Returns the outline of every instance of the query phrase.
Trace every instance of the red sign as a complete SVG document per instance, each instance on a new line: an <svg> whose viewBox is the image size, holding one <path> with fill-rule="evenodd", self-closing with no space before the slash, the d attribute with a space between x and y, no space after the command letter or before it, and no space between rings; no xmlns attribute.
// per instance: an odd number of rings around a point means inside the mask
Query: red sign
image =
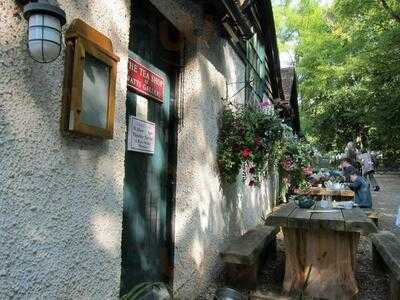
<svg viewBox="0 0 400 300"><path fill-rule="evenodd" d="M129 58L128 63L128 87L145 96L148 96L158 101L163 102L164 92L164 83L163 78L153 72L144 66L133 59Z"/></svg>

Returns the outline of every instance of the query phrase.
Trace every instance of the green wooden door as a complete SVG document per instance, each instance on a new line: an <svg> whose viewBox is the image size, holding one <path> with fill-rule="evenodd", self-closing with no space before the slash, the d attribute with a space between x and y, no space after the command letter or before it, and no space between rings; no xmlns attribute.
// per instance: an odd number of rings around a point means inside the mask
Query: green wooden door
<svg viewBox="0 0 400 300"><path fill-rule="evenodd" d="M160 46L158 33L161 16L147 1L135 1L133 32L130 43L130 57L156 74L162 77L164 84L164 92L163 103L139 95L132 90L128 89L126 103L126 112L127 128L130 115L155 123L155 145L154 154L126 151L125 164L124 197L122 246L121 294L128 292L132 287L141 282L156 281L171 282L173 259L172 224L174 183L174 173L176 162L176 146L175 139L176 135L173 105L176 70L169 62L171 54Z"/></svg>
<svg viewBox="0 0 400 300"><path fill-rule="evenodd" d="M168 248L171 243L169 231L171 219L169 216L170 202L171 179L168 173L170 114L170 106L171 102L168 76L160 70L135 55L131 54L135 59L148 68L159 75L164 79L164 102L160 103L143 97L132 91L127 91L126 110L128 121L130 115L139 117L155 123L155 145L154 154L148 154L130 151L126 151L124 191L124 205L122 251L123 258L122 271L123 284L125 290L140 282L147 281L168 281L168 269L170 265L170 252Z"/></svg>

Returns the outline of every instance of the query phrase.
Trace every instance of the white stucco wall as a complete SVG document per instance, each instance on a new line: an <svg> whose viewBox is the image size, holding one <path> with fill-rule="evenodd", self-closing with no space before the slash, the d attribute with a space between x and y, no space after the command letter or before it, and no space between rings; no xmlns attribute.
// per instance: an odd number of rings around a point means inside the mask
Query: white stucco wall
<svg viewBox="0 0 400 300"><path fill-rule="evenodd" d="M225 82L243 82L244 66L231 47L225 40L214 41L220 45L222 51L217 57L218 66L200 51L192 60L187 62L184 75L186 84L184 102L184 120L178 138L178 153L175 231L175 288L180 296L189 299L194 296L202 295L207 286L220 275L219 251L231 240L239 236L251 227L262 223L261 216L269 212L274 200L272 180L265 180L260 188L248 187L238 179L237 185L225 186L221 185L217 167L218 115L222 107L221 97L225 97L226 89ZM234 87L231 92L237 91L239 87Z"/></svg>
<svg viewBox="0 0 400 300"><path fill-rule="evenodd" d="M39 64L30 59L26 48L26 37L27 23L13 0L0 0L0 7L0 299L16 298L65 299L89 298L98 299L116 298L119 292L120 272L120 242L121 236L125 135L125 99L130 7L130 0L102 0L58 1L59 6L66 11L67 19L65 30L74 18L80 18L112 39L115 53L122 59L118 65L116 99L116 110L114 139L109 141L87 138L62 137L59 129L64 61L63 54L52 64Z"/></svg>
<svg viewBox="0 0 400 300"><path fill-rule="evenodd" d="M0 299L15 298L84 298L103 299L116 298L119 292L120 276L122 211L125 141L125 101L130 9L130 0L83 0L77 1L61 0L57 2L67 13L66 29L74 18L80 18L112 39L115 52L121 59L118 65L114 138L110 141L88 138L63 137L59 129L64 61L63 54L52 64L39 64L30 59L26 47L26 22L13 0L1 0L0 5L0 255ZM241 183L223 188L218 177L216 159L218 132L218 114L223 106L221 97L226 97L226 82L244 82L244 65L227 41L220 38L213 19L204 15L199 6L186 0L150 0L188 38L185 65L182 69L183 94L180 98L183 119L179 129L175 229L175 270L174 287L184 298L189 299L201 294L220 272L218 253L227 242L260 222L262 213L269 210L274 198L272 180L266 181L261 188L249 188ZM228 92L231 96L244 85L240 83L229 86ZM243 91L232 100L242 102L244 98Z"/></svg>
<svg viewBox="0 0 400 300"><path fill-rule="evenodd" d="M204 298L206 289L220 274L219 251L231 240L237 237L253 226L262 223L261 215L269 212L276 198L277 178L273 176L265 181L260 188L251 188L240 182L231 186L221 186L217 168L218 115L223 105L221 98L226 98L226 83L240 82L228 86L228 95L232 96L243 87L245 78L245 65L227 41L221 38L215 20L204 14L201 7L190 1L162 0L150 0L186 37L186 52L182 71L183 93L180 97L181 113L181 124L178 135L178 156L175 224L175 250L174 291L184 299ZM238 103L243 103L245 94L242 92L229 100Z"/></svg>

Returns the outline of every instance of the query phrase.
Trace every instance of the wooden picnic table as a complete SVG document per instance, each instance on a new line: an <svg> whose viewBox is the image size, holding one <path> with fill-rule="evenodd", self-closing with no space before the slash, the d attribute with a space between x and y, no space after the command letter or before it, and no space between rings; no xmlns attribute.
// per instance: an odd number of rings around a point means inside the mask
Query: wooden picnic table
<svg viewBox="0 0 400 300"><path fill-rule="evenodd" d="M318 187L312 187L311 186L309 195L314 196L331 196L341 198L348 198L346 199L344 200L350 200L349 198L354 198L354 191L351 190L347 188L339 189L333 189Z"/></svg>
<svg viewBox="0 0 400 300"><path fill-rule="evenodd" d="M281 226L284 234L286 261L284 283L283 287L286 294L292 295L301 290L307 280L307 286L305 290L306 295L317 298L330 299L352 299L358 292L358 288L354 273L356 266L356 256L360 233L365 234L376 232L377 228L362 209L358 208L348 209L321 209L318 201L312 209L302 209L291 203L284 205L269 215L266 220L266 225Z"/></svg>
<svg viewBox="0 0 400 300"><path fill-rule="evenodd" d="M331 189L320 187L311 187L309 192L305 194L312 196L332 196L333 200L344 201L350 200L354 198L354 192L351 190L347 188L339 189Z"/></svg>

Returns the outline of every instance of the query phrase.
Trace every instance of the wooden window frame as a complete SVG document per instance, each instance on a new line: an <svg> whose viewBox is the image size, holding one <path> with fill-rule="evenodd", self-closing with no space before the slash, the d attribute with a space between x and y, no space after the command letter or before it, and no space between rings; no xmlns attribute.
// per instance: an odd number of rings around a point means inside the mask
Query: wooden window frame
<svg viewBox="0 0 400 300"><path fill-rule="evenodd" d="M73 65L74 73L71 94L71 108L70 115L69 130L79 132L84 134L107 138L112 138L113 134L115 105L116 66L117 66L116 62L102 51L93 43L78 37L75 44L74 67ZM88 53L109 67L109 78L108 95L106 128L102 128L91 126L81 122L80 115L82 108L83 76L86 56Z"/></svg>
<svg viewBox="0 0 400 300"><path fill-rule="evenodd" d="M62 113L61 118L61 125L64 132L73 132L82 135L86 135L109 139L113 139L114 124L116 83L117 65L119 58L113 52L111 40L106 37L79 19L75 19L72 23L66 34L66 50ZM109 67L109 78L107 104L107 113L106 128L95 127L81 122L82 102L83 80L86 54L89 54Z"/></svg>
<svg viewBox="0 0 400 300"><path fill-rule="evenodd" d="M256 103L262 100L262 95L259 95L260 86L259 86L263 79L260 76L259 62L260 60L259 54L254 44L254 39L255 41L257 35L256 32L251 39L247 41L246 58L246 80L248 88L246 95L247 98L246 101L251 101Z"/></svg>

